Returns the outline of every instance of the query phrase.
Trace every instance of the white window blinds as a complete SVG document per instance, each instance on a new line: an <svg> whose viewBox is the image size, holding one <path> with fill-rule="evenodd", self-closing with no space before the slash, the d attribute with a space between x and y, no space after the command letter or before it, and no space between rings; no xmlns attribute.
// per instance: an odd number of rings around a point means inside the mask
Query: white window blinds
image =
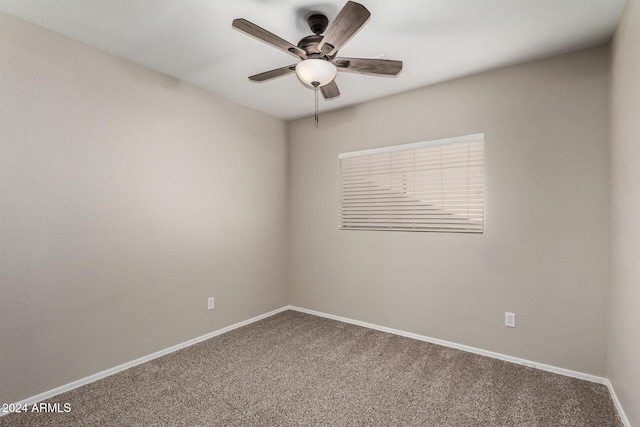
<svg viewBox="0 0 640 427"><path fill-rule="evenodd" d="M339 220L341 229L482 233L484 220L484 133L467 136L339 154L340 192Z"/></svg>

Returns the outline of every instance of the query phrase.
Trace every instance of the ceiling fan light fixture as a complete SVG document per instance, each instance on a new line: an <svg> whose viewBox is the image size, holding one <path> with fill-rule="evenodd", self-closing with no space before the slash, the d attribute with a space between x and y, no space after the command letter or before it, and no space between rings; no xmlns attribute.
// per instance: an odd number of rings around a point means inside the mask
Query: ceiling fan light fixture
<svg viewBox="0 0 640 427"><path fill-rule="evenodd" d="M329 61L322 59L313 58L311 59L306 59L301 61L296 65L295 70L297 77L306 85L312 87L321 87L332 82L337 73L337 68Z"/></svg>

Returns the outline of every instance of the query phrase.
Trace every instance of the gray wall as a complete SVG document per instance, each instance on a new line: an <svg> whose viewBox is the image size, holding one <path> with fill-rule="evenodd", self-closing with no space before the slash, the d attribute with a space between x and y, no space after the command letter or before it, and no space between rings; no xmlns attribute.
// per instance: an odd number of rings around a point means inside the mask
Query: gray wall
<svg viewBox="0 0 640 427"><path fill-rule="evenodd" d="M614 39L612 51L611 96L611 273L608 313L608 375L632 425L640 427L640 225L638 221L640 208L640 1L629 0Z"/></svg>
<svg viewBox="0 0 640 427"><path fill-rule="evenodd" d="M6 15L0 13L0 402L18 401L221 328L286 305L286 123L206 93L188 85ZM216 296L216 309L205 310L208 296Z"/></svg>
<svg viewBox="0 0 640 427"><path fill-rule="evenodd" d="M607 144L608 48L601 47L466 78L323 115L317 130L309 117L291 123L289 132L290 238L289 299L295 305L604 377L606 372L605 297L608 272L608 149ZM338 153L348 151L450 137L485 132L486 180L486 227L483 235L357 231L338 231ZM504 328L504 311L514 311L517 316L517 329Z"/></svg>

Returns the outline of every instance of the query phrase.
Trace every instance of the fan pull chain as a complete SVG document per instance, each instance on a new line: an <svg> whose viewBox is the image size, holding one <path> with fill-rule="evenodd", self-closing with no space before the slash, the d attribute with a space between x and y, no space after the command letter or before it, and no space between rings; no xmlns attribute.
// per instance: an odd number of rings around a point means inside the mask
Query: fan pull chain
<svg viewBox="0 0 640 427"><path fill-rule="evenodd" d="M314 85L315 99L315 114L314 116L315 126L318 127L319 120L319 116L318 109L319 111L318 95L318 91L319 83L317 82L312 82L313 87Z"/></svg>

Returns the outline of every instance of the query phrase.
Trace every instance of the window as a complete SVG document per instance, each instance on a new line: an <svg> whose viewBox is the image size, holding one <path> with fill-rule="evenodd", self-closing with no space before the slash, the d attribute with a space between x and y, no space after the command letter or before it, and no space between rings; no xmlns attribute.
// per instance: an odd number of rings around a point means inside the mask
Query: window
<svg viewBox="0 0 640 427"><path fill-rule="evenodd" d="M381 230L482 233L484 221L484 133L467 136L339 154L340 182L340 195L339 218L340 228L347 230Z"/></svg>

